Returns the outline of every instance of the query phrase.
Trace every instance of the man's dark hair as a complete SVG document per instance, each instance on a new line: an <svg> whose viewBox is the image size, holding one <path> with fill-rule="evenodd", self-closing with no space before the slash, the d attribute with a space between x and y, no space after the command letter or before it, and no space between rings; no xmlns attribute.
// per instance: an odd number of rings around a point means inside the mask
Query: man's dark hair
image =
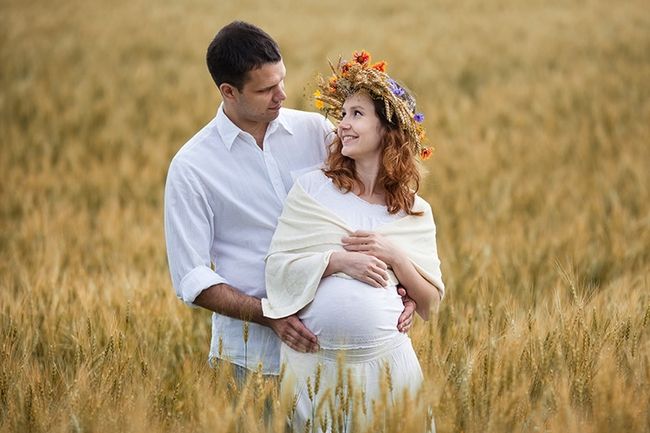
<svg viewBox="0 0 650 433"><path fill-rule="evenodd" d="M241 91L247 79L247 73L268 63L277 63L282 59L277 43L263 30L251 24L240 21L234 21L221 29L214 38L208 48L206 58L208 69L217 87L223 83L231 84Z"/></svg>

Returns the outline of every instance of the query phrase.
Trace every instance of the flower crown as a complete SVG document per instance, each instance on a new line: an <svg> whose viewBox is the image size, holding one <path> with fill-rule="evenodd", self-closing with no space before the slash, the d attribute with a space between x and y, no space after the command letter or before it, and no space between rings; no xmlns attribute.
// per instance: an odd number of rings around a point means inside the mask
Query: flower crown
<svg viewBox="0 0 650 433"><path fill-rule="evenodd" d="M327 80L319 76L318 88L314 94L316 108L324 112L326 116L331 116L339 122L342 118L342 109L345 99L361 90L367 91L373 99L383 101L386 117L390 123L403 131L416 153L423 160L429 159L433 151L432 147L423 147L426 136L422 123L425 115L415 111L415 99L398 83L386 73L387 63L383 61L371 64L371 55L363 50L353 52L352 60L344 62L339 58L338 65L334 66L329 62L333 73Z"/></svg>

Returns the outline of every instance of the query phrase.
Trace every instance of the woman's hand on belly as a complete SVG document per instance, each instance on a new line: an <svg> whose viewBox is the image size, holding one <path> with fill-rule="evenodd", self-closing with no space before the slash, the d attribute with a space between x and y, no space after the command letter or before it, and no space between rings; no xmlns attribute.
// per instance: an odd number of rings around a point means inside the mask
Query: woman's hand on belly
<svg viewBox="0 0 650 433"><path fill-rule="evenodd" d="M351 252L358 252L375 257L382 261L387 265L392 266L399 261L407 258L407 254L384 236L379 233L370 231L356 231L349 236L342 239L342 245L345 250Z"/></svg>
<svg viewBox="0 0 650 433"><path fill-rule="evenodd" d="M388 285L389 280L386 263L376 257L366 254L356 252L342 251L336 251L331 254L329 263L324 273L324 277L337 272L342 272L355 279L362 282L378 288L384 287Z"/></svg>
<svg viewBox="0 0 650 433"><path fill-rule="evenodd" d="M428 320L431 303L437 307L440 301L440 293L436 287L419 273L404 251L400 249L380 233L366 231L357 231L342 240L343 248L349 252L360 252L382 260L385 264L389 265L400 283L407 290L408 294L417 304L416 310L424 320Z"/></svg>

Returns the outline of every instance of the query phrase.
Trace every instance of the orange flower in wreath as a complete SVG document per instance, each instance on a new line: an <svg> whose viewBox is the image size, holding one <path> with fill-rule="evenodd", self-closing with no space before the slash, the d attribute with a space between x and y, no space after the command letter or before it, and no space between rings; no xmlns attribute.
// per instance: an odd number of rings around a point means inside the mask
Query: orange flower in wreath
<svg viewBox="0 0 650 433"><path fill-rule="evenodd" d="M372 65L371 68L376 70L380 72L385 72L386 70L387 63L385 61L381 61Z"/></svg>
<svg viewBox="0 0 650 433"><path fill-rule="evenodd" d="M353 57L356 62L362 65L367 64L370 60L370 54L364 50L360 52L356 51L353 53Z"/></svg>
<svg viewBox="0 0 650 433"><path fill-rule="evenodd" d="M420 152L420 156L421 160L425 160L429 159L432 155L433 153L433 149L429 147L425 147L427 148L422 148Z"/></svg>

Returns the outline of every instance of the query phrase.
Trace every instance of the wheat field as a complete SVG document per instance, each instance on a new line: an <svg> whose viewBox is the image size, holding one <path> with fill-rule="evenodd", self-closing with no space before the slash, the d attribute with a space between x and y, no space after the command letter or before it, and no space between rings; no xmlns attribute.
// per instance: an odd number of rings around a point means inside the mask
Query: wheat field
<svg viewBox="0 0 650 433"><path fill-rule="evenodd" d="M100 2L0 0L0 432L282 432L289 403L278 399L277 385L255 375L243 389L236 388L227 372L207 365L210 325L208 311L188 308L175 298L167 269L162 223L162 197L167 165L177 149L215 114L219 99L203 61L207 45L218 29L235 18L259 24L280 43L287 69L287 106L313 110L309 97L316 72L327 72L327 61L361 48L389 62L389 71L416 92L435 151L420 191L434 209L447 294L435 319L416 322L411 334L425 374L425 386L417 400L431 406L440 432L650 432L650 8L645 0L559 0L357 1L302 2L126 1ZM424 414L404 405L384 408L371 431L410 432L422 424ZM274 409L269 420L261 416L268 398Z"/></svg>

